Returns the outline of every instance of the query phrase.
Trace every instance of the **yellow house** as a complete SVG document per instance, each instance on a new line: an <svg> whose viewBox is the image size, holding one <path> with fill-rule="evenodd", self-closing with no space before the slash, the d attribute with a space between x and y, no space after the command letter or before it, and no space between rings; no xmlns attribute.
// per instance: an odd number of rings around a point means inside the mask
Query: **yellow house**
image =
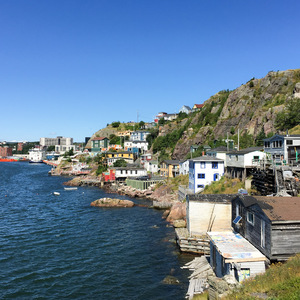
<svg viewBox="0 0 300 300"><path fill-rule="evenodd" d="M122 151L118 152L107 152L106 154L106 158L114 158L123 159L127 158L128 159L133 159L134 157L132 152L128 151Z"/></svg>
<svg viewBox="0 0 300 300"><path fill-rule="evenodd" d="M175 176L179 175L179 160L165 160L161 162L160 169L160 173L162 176L169 177L177 177Z"/></svg>
<svg viewBox="0 0 300 300"><path fill-rule="evenodd" d="M128 151L121 151L119 152L109 152L105 153L105 156L107 160L107 164L108 166L112 166L116 161L120 159L124 159L127 163L133 163L134 161L134 156L132 152Z"/></svg>

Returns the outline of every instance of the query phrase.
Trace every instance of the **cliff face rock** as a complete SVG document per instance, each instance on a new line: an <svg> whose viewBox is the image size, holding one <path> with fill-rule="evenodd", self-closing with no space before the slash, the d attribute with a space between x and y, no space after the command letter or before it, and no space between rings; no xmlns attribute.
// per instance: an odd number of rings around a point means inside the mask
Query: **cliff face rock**
<svg viewBox="0 0 300 300"><path fill-rule="evenodd" d="M209 140L226 138L227 133L234 131L236 134L239 128L241 134L245 132L252 134L254 138L263 130L266 135L270 133L276 133L275 123L276 115L284 109L287 101L295 97L300 97L300 69L284 71L270 72L262 79L252 79L245 84L232 91L222 91L216 94L204 102L204 106L200 112L194 115L190 122L189 127L175 146L172 156L173 159L183 159L190 150L190 146L194 144L203 145ZM194 129L189 132L189 128ZM223 98L227 95L227 99Z"/></svg>

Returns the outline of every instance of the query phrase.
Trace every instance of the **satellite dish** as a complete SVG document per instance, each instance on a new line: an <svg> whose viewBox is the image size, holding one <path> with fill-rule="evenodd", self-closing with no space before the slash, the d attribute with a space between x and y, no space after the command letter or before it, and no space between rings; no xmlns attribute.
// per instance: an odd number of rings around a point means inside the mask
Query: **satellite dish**
<svg viewBox="0 0 300 300"><path fill-rule="evenodd" d="M233 224L237 225L241 220L243 218L241 216L237 216L233 221Z"/></svg>

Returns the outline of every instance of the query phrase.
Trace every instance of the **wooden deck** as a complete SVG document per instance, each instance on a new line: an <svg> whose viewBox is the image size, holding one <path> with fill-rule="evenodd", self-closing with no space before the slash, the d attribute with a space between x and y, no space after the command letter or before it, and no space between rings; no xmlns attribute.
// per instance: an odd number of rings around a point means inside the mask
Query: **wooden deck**
<svg viewBox="0 0 300 300"><path fill-rule="evenodd" d="M194 253L199 254L209 254L210 252L209 238L205 235L201 236L190 236L188 232L187 228L176 228L175 230L177 242L181 251L184 252Z"/></svg>
<svg viewBox="0 0 300 300"><path fill-rule="evenodd" d="M181 268L186 268L194 272L189 276L189 286L188 291L186 297L190 299L192 299L195 294L200 294L204 292L204 290L208 288L208 282L207 280L208 276L214 275L214 273L210 265L208 259L210 259L206 256L200 256L202 257L197 257L192 261L188 263L183 267Z"/></svg>

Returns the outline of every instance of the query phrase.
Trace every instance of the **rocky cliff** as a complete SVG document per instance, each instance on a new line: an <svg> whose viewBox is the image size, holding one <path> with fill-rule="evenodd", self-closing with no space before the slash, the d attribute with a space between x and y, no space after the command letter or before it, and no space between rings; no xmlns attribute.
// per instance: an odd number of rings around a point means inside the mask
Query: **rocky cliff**
<svg viewBox="0 0 300 300"><path fill-rule="evenodd" d="M254 139L262 132L266 135L276 133L275 123L276 115L283 110L286 104L289 100L300 96L300 69L284 71L270 72L263 79L252 79L238 88L232 91L222 91L209 98L204 104L203 110L195 114L185 121L190 123L189 124L176 144L172 153L172 159L181 159L185 157L189 151L191 144L203 145L209 141L226 138L228 132L230 136L237 135L238 130L242 136L245 132ZM160 134L165 135L171 131L173 126L165 125ZM177 124L179 126L183 125Z"/></svg>

